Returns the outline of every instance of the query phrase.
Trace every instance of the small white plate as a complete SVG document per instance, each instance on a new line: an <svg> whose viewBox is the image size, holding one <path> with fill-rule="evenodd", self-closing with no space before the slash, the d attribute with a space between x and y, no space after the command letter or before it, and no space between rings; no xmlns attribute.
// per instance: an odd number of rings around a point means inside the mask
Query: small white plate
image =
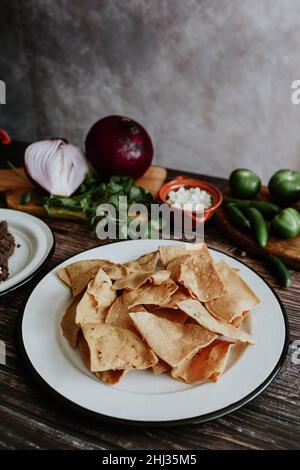
<svg viewBox="0 0 300 470"><path fill-rule="evenodd" d="M38 218L24 212L8 209L0 209L0 221L3 220L7 221L9 230L15 238L16 247L14 253L9 259L9 275L7 279L0 283L0 296L5 294L29 281L33 276L49 259L53 251L54 245L54 236L48 225Z"/></svg>
<svg viewBox="0 0 300 470"><path fill-rule="evenodd" d="M70 291L58 278L55 269L45 276L36 287L28 299L20 323L20 339L25 359L40 382L61 401L85 412L108 420L137 425L171 425L189 422L203 422L226 414L238 408L258 395L273 379L284 362L288 346L288 325L286 315L278 297L261 277L245 265L225 254L211 248L210 252L216 261L223 259L235 268L239 269L241 275L261 300L261 304L253 310L246 324L246 328L255 340L255 345L241 349L231 357L226 371L217 383L189 385L176 381L166 374L155 376L149 371L130 371L119 384L112 386L102 384L86 369L78 352L71 347L62 335L60 324L63 309L70 300ZM88 250L69 259L60 265L61 267L75 261L93 258L106 258L116 262L127 262L155 249L160 245L182 243L177 241L151 240L139 240L111 244Z"/></svg>

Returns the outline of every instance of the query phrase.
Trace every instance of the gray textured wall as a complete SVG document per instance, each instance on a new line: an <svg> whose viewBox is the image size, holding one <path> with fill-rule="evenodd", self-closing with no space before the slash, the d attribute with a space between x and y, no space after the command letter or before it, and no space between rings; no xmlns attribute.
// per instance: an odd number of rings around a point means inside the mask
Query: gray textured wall
<svg viewBox="0 0 300 470"><path fill-rule="evenodd" d="M144 124L154 138L156 163L168 166L225 176L236 166L249 166L261 173L265 180L277 167L288 166L300 169L300 106L291 104L291 82L300 77L300 0L24 0L1 0L0 27L0 78L7 82L7 104L0 106L0 127L6 128L20 139L30 140L54 136L64 136L81 145L91 124L99 117L114 113L129 115Z"/></svg>

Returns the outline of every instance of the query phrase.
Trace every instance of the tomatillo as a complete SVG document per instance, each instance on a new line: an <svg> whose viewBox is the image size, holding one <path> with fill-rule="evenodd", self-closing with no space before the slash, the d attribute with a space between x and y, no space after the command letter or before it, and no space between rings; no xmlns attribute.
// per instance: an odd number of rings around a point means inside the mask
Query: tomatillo
<svg viewBox="0 0 300 470"><path fill-rule="evenodd" d="M259 177L252 171L248 169L241 168L233 171L230 176L229 181L229 185L232 193L235 197L244 199L247 198L251 198L255 196L259 191L261 187L261 181Z"/></svg>
<svg viewBox="0 0 300 470"><path fill-rule="evenodd" d="M287 208L283 210L282 209L281 213L275 216L272 222L272 227L277 233L279 235L284 238L292 238L297 236L300 232L300 213L296 209L292 208Z"/></svg>
<svg viewBox="0 0 300 470"><path fill-rule="evenodd" d="M283 205L294 203L300 199L300 172L286 169L283 169L276 172L271 178L268 185L269 191L274 200L278 202Z"/></svg>

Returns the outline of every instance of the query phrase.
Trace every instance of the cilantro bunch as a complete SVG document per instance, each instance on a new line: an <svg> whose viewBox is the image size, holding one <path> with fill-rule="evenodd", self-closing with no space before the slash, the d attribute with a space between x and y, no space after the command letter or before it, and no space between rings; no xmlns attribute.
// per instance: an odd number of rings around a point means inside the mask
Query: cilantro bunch
<svg viewBox="0 0 300 470"><path fill-rule="evenodd" d="M47 212L49 216L59 215L82 220L87 223L93 233L95 233L96 226L101 217L97 217L96 213L97 207L101 204L112 204L116 210L116 223L118 223L119 205L119 196L126 196L128 207L133 204L137 203L141 203L149 207L154 200L150 192L136 185L132 177L118 176L113 176L106 181L101 181L94 172L89 172L84 181L75 193L70 197L62 197L53 195L35 199L31 193L22 194L21 202L25 204L33 201L43 206ZM127 225L133 219L129 216L127 218Z"/></svg>

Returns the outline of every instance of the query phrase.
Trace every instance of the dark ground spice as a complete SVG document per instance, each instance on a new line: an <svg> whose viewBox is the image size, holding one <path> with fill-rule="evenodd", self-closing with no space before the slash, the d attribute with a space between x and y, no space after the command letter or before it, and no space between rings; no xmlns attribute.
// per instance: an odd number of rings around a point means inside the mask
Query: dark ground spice
<svg viewBox="0 0 300 470"><path fill-rule="evenodd" d="M6 221L0 221L0 282L5 280L9 276L8 261L10 256L14 253L15 247L15 241L13 235L9 232L8 227Z"/></svg>

